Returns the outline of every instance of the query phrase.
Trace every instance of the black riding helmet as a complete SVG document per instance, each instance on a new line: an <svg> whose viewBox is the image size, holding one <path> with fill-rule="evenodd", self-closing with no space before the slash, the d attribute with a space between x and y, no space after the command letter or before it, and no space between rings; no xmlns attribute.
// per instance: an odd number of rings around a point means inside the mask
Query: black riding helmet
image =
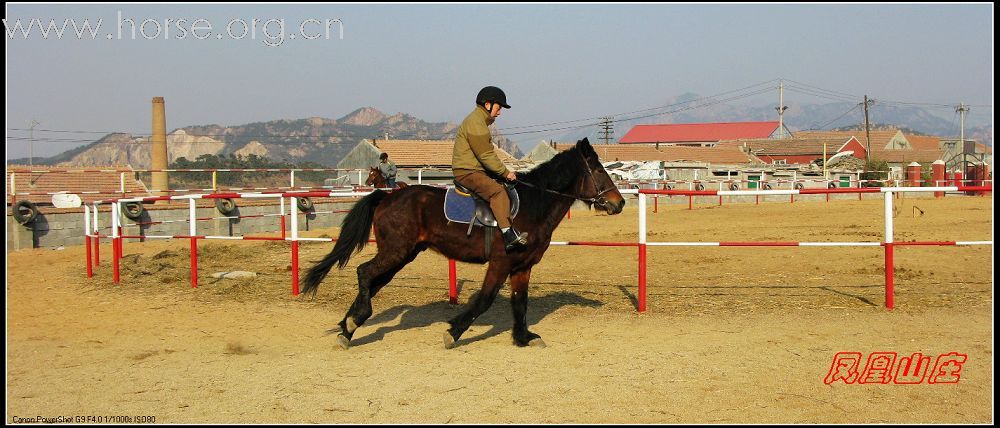
<svg viewBox="0 0 1000 428"><path fill-rule="evenodd" d="M380 159L382 160L386 160L388 158L388 154L383 152L383 153L380 154Z"/></svg>
<svg viewBox="0 0 1000 428"><path fill-rule="evenodd" d="M491 102L499 104L505 108L511 108L511 106L506 103L506 97L504 92L500 88L493 86L487 86L480 90L476 98L476 105L482 105L486 102Z"/></svg>

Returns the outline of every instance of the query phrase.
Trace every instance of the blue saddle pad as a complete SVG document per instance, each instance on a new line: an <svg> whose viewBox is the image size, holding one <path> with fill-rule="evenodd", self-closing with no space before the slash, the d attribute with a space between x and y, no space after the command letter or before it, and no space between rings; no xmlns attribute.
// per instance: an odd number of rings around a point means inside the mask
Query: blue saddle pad
<svg viewBox="0 0 1000 428"><path fill-rule="evenodd" d="M452 222L467 224L473 221L473 225L480 226L496 227L497 223L488 204L485 200L463 192L450 185L447 189L444 206L444 211L446 219ZM512 189L508 189L508 195L511 201L511 218L515 217L519 207L519 198L517 192Z"/></svg>

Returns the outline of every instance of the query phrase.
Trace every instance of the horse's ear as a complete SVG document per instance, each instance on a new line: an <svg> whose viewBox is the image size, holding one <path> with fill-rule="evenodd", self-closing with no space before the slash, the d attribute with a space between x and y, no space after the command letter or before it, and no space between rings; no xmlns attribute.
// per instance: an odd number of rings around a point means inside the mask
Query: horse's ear
<svg viewBox="0 0 1000 428"><path fill-rule="evenodd" d="M594 150L588 138L583 138L585 139L579 140L576 146L582 154L588 155L594 152Z"/></svg>

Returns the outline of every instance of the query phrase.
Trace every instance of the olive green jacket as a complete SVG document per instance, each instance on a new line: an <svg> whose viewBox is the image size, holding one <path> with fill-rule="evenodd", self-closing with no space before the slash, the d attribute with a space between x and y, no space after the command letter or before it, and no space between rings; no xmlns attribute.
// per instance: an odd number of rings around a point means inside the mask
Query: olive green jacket
<svg viewBox="0 0 1000 428"><path fill-rule="evenodd" d="M482 106L477 106L464 120L460 126L454 143L452 166L455 176L463 175L472 171L487 171L505 177L509 171L498 157L494 149L488 127L493 121L488 112Z"/></svg>

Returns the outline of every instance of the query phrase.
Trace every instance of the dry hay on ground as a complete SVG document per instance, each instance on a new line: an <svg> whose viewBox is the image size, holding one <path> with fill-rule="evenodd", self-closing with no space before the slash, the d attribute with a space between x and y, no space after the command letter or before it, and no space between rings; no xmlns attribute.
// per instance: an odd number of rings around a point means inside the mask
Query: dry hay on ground
<svg viewBox="0 0 1000 428"><path fill-rule="evenodd" d="M548 349L520 349L510 345L510 308L506 289L452 351L443 349L440 340L446 321L460 310L447 304L447 261L431 252L423 254L374 299L375 316L358 331L353 348L342 352L325 332L339 321L355 296L355 267L374 253L370 245L342 271L333 271L314 298L291 297L287 242L199 242L199 289L190 289L187 241L126 243L121 285L111 284L108 244L94 279L83 279L83 248L8 252L7 412L11 415L115 414L154 415L160 423L222 422L451 423L500 422L603 423L756 422L990 422L992 417L992 268L989 247L897 247L897 310L884 311L880 247L786 248L665 247L649 249L649 313L635 314L636 253L634 248L553 247L533 273L528 312L532 330L544 336ZM665 206L650 216L649 241L880 241L882 232L881 200L699 207ZM823 380L837 351L943 354L956 351L969 355L958 385L824 385ZM915 202L926 212L924 216L896 218L896 240L990 240L992 209L988 198L948 198L944 200L900 200L904 213ZM555 240L633 241L637 238L634 205L615 218L579 210L557 230ZM462 303L479 287L483 266L459 264ZM331 243L301 243L302 270L331 250ZM209 274L233 269L257 272L257 278L219 281Z"/></svg>

